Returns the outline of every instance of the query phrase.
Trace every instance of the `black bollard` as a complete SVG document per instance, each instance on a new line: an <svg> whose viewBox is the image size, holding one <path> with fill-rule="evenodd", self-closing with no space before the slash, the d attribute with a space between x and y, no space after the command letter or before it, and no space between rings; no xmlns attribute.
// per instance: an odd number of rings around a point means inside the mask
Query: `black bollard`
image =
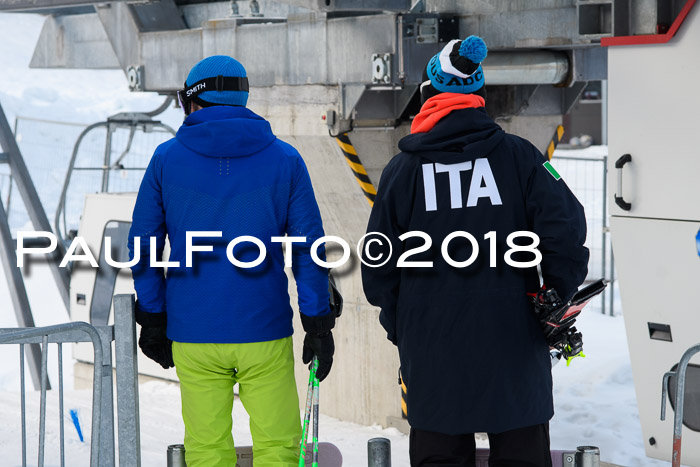
<svg viewBox="0 0 700 467"><path fill-rule="evenodd" d="M368 451L368 467L391 467L391 447L390 440L385 438L374 438L369 440L367 445Z"/></svg>

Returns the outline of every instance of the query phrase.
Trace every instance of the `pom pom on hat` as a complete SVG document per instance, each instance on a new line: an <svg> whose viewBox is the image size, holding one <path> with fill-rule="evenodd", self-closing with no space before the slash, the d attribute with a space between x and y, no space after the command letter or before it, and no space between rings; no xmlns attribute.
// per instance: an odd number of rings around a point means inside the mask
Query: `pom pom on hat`
<svg viewBox="0 0 700 467"><path fill-rule="evenodd" d="M485 42L479 37L473 35L463 40L459 48L459 55L477 64L482 62L487 56L487 48Z"/></svg>

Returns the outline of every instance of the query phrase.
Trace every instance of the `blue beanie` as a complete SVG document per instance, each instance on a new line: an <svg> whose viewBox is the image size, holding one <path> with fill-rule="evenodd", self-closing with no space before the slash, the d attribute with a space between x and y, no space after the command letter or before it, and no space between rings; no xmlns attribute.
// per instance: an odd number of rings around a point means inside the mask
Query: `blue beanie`
<svg viewBox="0 0 700 467"><path fill-rule="evenodd" d="M432 57L427 66L426 73L431 85L437 90L441 92L462 93L466 94L478 92L484 85L484 74L480 63L487 57L487 48L484 42L480 37L472 35L463 40L453 40L446 45L441 52Z"/></svg>
<svg viewBox="0 0 700 467"><path fill-rule="evenodd" d="M218 55L205 58L196 64L190 71L186 80L186 85L189 86L201 80L208 78L214 78L220 75L227 77L246 77L246 71L240 62L231 57L222 55ZM207 91L200 94L198 97L205 102L213 104L241 106L245 106L247 102L249 93L245 91Z"/></svg>

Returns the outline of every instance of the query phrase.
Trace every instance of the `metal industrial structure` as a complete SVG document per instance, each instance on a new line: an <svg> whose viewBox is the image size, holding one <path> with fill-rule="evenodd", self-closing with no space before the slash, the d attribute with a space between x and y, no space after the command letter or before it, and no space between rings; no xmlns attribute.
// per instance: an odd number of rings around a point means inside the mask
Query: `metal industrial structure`
<svg viewBox="0 0 700 467"><path fill-rule="evenodd" d="M270 121L276 135L298 148L309 168L327 232L355 243L363 236L375 185L420 106L418 91L425 63L451 39L477 33L489 45L489 56L483 63L487 86L487 111L507 130L532 140L544 153L557 126L590 80L608 80L608 59L610 55L610 154L632 153L632 162L625 166L625 189L614 194L632 203L631 212L613 207L613 230L643 429L659 443L647 447L648 456L669 458L672 425L654 421L648 407L658 408L660 378L694 341L691 317L682 318L683 303L697 302L692 284L700 265L682 252L685 275L664 274L668 246L680 244L700 220L690 197L680 197L673 187L654 185L655 177L666 169L669 138L659 138L657 127L672 133L677 156L688 162L693 106L678 100L664 122L655 114L665 105L659 86L676 96L698 83L697 49L700 20L694 1L620 0L263 0L214 2L181 0L95 2L90 0L4 0L0 10L33 11L48 14L30 66L46 68L123 69L132 91L171 94L181 87L190 66L208 55L233 55L246 66L251 85L249 107ZM397 384L398 356L378 324L378 311L364 299L358 268L352 261L337 274L347 311L337 325L338 350L334 371L324 384L324 413L363 424L402 425L400 392ZM101 250L105 229L115 227L114 243L130 219L134 195L99 194L88 197L79 232L96 252ZM72 272L69 301L72 319L90 319L93 301L106 297L94 272L77 269ZM666 35L669 45L601 48L601 39ZM642 342L642 333L652 332L651 323L673 326L673 342ZM115 275L109 293L129 293L133 287L127 270ZM647 261L653 260L657 271L644 277L635 262L643 250ZM687 443L685 462L700 463L700 443ZM667 294L650 295L659 287L675 291L681 282L688 295L677 294L672 305ZM138 366L150 374L175 378L142 358ZM672 182L676 187L693 187L691 170L673 172L688 183ZM674 38L674 19L687 15L687 23ZM665 242L663 248L647 249L652 233ZM303 384L305 367L298 366L297 380ZM628 180L640 175L638 183L630 189ZM90 356L76 352L77 357L90 362ZM296 303L296 292L291 281L290 294ZM295 336L295 346L299 352L301 335Z"/></svg>

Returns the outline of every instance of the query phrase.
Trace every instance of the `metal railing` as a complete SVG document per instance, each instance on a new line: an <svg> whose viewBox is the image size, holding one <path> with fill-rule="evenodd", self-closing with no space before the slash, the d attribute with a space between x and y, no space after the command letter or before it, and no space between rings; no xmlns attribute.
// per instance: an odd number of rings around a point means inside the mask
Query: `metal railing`
<svg viewBox="0 0 700 467"><path fill-rule="evenodd" d="M18 344L20 349L21 422L22 438L22 467L27 465L26 397L24 360L26 344L41 344L41 387L37 463L39 467L43 467L46 438L46 421L48 345L55 342L58 348L58 392L60 424L59 446L60 466L65 466L63 370L62 351L64 343L89 342L93 344L94 367L92 405L92 419L90 449L90 467L115 466L114 407L112 384L112 340L115 341L116 379L118 415L119 463L121 467L140 467L140 450L137 365L136 354L136 331L134 317L134 295L116 295L114 299L114 326L95 326L82 322L75 322L37 328L18 328L0 329L0 344Z"/></svg>
<svg viewBox="0 0 700 467"><path fill-rule="evenodd" d="M175 130L158 121L152 120L151 115L142 113L125 113L113 116L105 121L88 126L79 136L73 149L54 218L54 226L57 236L66 241L69 235L68 211L74 211L67 201L75 173L83 171L88 178L88 184L99 192L120 192L137 190L150 159L153 147L158 146L151 141L147 144L141 144L139 148L134 148L134 140L138 128L141 135L150 135L161 134L158 144L175 135ZM99 160L89 157L77 165L80 150L85 137L98 129L104 129L106 135L103 154ZM134 176L114 186L119 179L114 176L119 173L125 175L134 172ZM117 145L125 146L114 161L113 154ZM117 141L117 135L121 129L122 141ZM84 185L78 192L85 192ZM99 186L94 184L99 181ZM96 153L89 156L97 156Z"/></svg>
<svg viewBox="0 0 700 467"><path fill-rule="evenodd" d="M153 112L120 114L98 123L89 125L18 116L15 121L14 136L20 147L32 178L38 189L40 199L49 218L53 220L54 232L64 240L69 231L78 228L85 194L99 192L136 192L155 147L175 135L174 129L151 118ZM12 222L11 228L13 232L25 225L28 219L22 205L13 201L5 203ZM1 177L10 175L0 171L0 194L5 198L16 198L17 186L9 190Z"/></svg>
<svg viewBox="0 0 700 467"><path fill-rule="evenodd" d="M24 344L41 343L41 387L38 456L38 466L44 466L44 457L46 418L48 343L56 343L58 348L60 437L60 466L65 466L64 439L63 398L62 343L67 342L77 342L90 341L93 345L95 362L103 361L103 348L100 334L95 327L83 322L76 322L38 328L25 328L12 330L0 329L0 344L19 344L20 349L21 409L22 443L22 465L27 466L27 456L26 447L27 443L26 422L26 400L24 360ZM100 429L102 390L102 367L95 364L94 369L92 412L91 466L99 466L98 456L100 439Z"/></svg>
<svg viewBox="0 0 700 467"><path fill-rule="evenodd" d="M607 203L607 156L595 157L563 156L555 153L552 160L557 170L584 207L586 213L588 232L586 244L590 251L589 270L587 280L592 279L604 278L614 283L614 267L611 244L609 234ZM613 286L601 293L601 310L603 314L614 314Z"/></svg>
<svg viewBox="0 0 700 467"><path fill-rule="evenodd" d="M666 414L666 406L667 392L671 392L670 378L676 377L675 392L675 400L674 423L672 455L672 467L680 467L681 457L682 429L683 423L686 381L687 370L691 358L700 352L700 344L696 344L687 350L683 355L675 371L670 371L665 373L662 380L662 390L661 413L660 419L664 422Z"/></svg>

